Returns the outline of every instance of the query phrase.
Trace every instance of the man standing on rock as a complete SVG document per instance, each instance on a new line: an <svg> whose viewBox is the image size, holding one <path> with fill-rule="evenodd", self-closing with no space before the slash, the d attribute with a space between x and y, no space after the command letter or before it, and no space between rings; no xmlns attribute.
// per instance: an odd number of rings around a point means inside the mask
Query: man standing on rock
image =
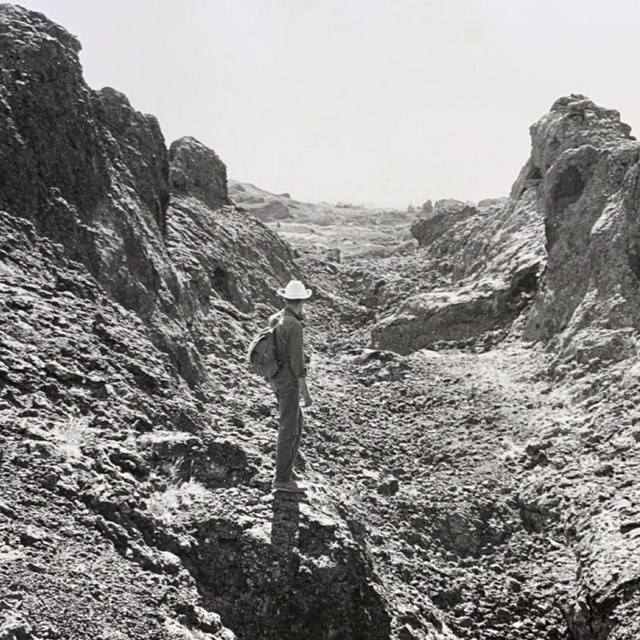
<svg viewBox="0 0 640 640"><path fill-rule="evenodd" d="M302 313L304 303L313 293L298 280L291 280L284 289L278 289L277 294L284 299L286 307L269 318L269 327L275 327L275 341L278 360L280 364L278 371L272 380L271 385L278 399L279 413L279 426L276 455L276 469L273 490L297 493L304 492L306 488L293 468L299 449L303 424L303 414L300 404L301 397L306 408L313 403L306 384L306 365L303 336L304 317Z"/></svg>

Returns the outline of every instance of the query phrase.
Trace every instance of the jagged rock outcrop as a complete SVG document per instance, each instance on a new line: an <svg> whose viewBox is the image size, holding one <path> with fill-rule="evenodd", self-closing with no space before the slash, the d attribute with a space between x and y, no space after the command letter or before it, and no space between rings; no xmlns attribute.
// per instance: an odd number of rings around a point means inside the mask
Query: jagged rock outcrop
<svg viewBox="0 0 640 640"><path fill-rule="evenodd" d="M33 221L37 231L61 243L69 257L82 262L124 306L148 315L154 305L157 281L162 279L163 267L157 257L166 225L166 212L169 196L167 156L161 131L155 118L141 114L132 109L124 96L112 90L93 91L83 82L78 55L81 46L74 37L39 14L29 13L11 5L3 5L0 17L0 64L2 68L0 139L0 209ZM168 286L168 295L176 295Z"/></svg>
<svg viewBox="0 0 640 640"><path fill-rule="evenodd" d="M630 134L629 126L621 122L618 111L599 107L583 96L577 95L558 99L549 113L531 127L532 153L514 184L508 203L473 209L459 202L437 203L433 214L415 222L411 232L424 248L421 271L434 270L449 277L454 289L438 287L434 292L408 299L395 318L390 314L373 332L378 345L409 350L430 344L440 339L465 338L484 331L491 318L485 311L477 313L479 301L495 301L494 310L499 310L515 285L529 296L539 290L517 329L526 339L552 341L562 356L579 358L582 362L621 360L636 354L635 336L640 320L639 260L640 234L638 219L640 196L636 187L640 146ZM498 312L493 315L497 326L508 326L516 315ZM486 276L493 280L488 299L477 279ZM507 260L495 260L503 251ZM481 268L469 267L470 260ZM457 290L466 294L458 299ZM431 318L443 318L440 324ZM445 336L442 326L449 327Z"/></svg>
<svg viewBox="0 0 640 640"><path fill-rule="evenodd" d="M618 360L635 353L634 331L640 326L640 274L638 257L640 244L640 194L637 185L640 168L640 145L630 134L630 128L621 121L618 111L599 107L583 96L573 95L556 101L549 113L531 127L532 154L513 187L512 198L521 199L531 190L535 193L537 207L544 219L548 262L544 283L524 326L524 336L530 339L556 340L564 353L582 359Z"/></svg>
<svg viewBox="0 0 640 640"><path fill-rule="evenodd" d="M601 108L580 94L558 99L548 114L531 127L532 153L514 184L508 203L479 209L454 201L438 201L432 214L413 223L411 232L425 250L424 261L441 272L450 266L455 290L411 297L394 317L385 318L373 332L376 345L408 351L442 339L465 338L485 331L488 325L506 326L516 317L502 304L511 295L515 277L517 290L523 285L528 295L540 289L530 310L518 328L526 339L554 341L562 356L605 361L626 359L636 353L635 332L640 326L640 193L636 185L640 167L640 147L616 110ZM494 274L495 285L488 297L474 281L471 292L464 289L469 258L487 261L486 274ZM511 262L495 265L490 254L497 246L509 253ZM448 255L449 266L433 262L434 255ZM464 255L464 265L456 264L455 255ZM546 264L545 277L540 287L537 282ZM544 226L544 236L540 235L540 220ZM475 278L481 273L472 269Z"/></svg>
<svg viewBox="0 0 640 640"><path fill-rule="evenodd" d="M169 150L170 172L170 184L174 193L182 195L192 195L214 210L230 203L227 188L227 179L226 166L214 152L192 137L184 137L173 142Z"/></svg>
<svg viewBox="0 0 640 640"><path fill-rule="evenodd" d="M156 118L134 111L125 96L110 88L95 92L84 83L78 58L80 45L74 37L41 15L4 4L0 16L0 62L2 66L0 138L0 209L32 221L38 233L62 244L67 256L82 263L116 301L137 314L151 329L154 342L169 354L178 370L192 386L206 381L204 342L215 345L211 327L229 315L216 309L230 301L246 312L259 302L274 302L274 288L298 273L291 250L275 235L252 218L230 207L220 214L213 213L228 203L225 167L215 153L190 137L176 141L168 153ZM183 241L196 235L198 243ZM170 191L174 197L169 209Z"/></svg>

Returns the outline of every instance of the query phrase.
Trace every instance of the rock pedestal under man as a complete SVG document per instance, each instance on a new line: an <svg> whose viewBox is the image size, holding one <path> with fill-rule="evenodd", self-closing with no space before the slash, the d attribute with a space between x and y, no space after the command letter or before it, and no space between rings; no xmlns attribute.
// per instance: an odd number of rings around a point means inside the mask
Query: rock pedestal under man
<svg viewBox="0 0 640 640"><path fill-rule="evenodd" d="M271 384L278 400L279 412L279 427L276 454L276 467L273 490L294 493L303 492L307 489L293 468L299 451L304 420L301 404L301 398L306 408L313 403L306 384L306 364L303 334L304 321L303 310L304 302L311 297L312 291L308 289L299 280L291 280L284 289L280 289L276 292L285 301L285 307L269 319L270 328L275 326L275 340L278 359L280 366Z"/></svg>

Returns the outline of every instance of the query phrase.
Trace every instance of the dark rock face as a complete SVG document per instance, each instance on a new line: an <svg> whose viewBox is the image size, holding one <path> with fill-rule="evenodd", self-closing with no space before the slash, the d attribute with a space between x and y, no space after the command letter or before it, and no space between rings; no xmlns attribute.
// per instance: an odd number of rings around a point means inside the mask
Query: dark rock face
<svg viewBox="0 0 640 640"><path fill-rule="evenodd" d="M42 16L5 4L0 15L0 61L4 70L0 90L2 109L0 151L0 208L33 221L37 232L62 244L67 256L82 263L118 303L138 314L151 329L155 344L170 354L178 370L193 387L206 379L201 350L218 323L219 314L210 301L229 301L248 311L257 302L274 302L273 289L298 273L290 250L274 235L256 221L231 208L224 213L214 213L228 202L225 166L215 153L190 137L176 141L168 153L156 118L134 111L126 97L109 87L95 93L83 81L78 56L80 45L71 35ZM170 189L174 195L173 211L169 211ZM189 231L180 223L186 216Z"/></svg>
<svg viewBox="0 0 640 640"><path fill-rule="evenodd" d="M0 90L3 107L2 134L0 145L0 208L33 221L38 232L62 244L68 256L83 263L120 303L146 317L150 315L165 266L160 258L168 201L168 162L162 134L155 118L134 112L124 96L110 89L94 93L83 81L78 56L80 45L73 37L41 16L4 4L0 17L0 62L4 70Z"/></svg>
<svg viewBox="0 0 640 640"><path fill-rule="evenodd" d="M455 223L469 218L477 213L477 210L473 207L457 201L438 201L431 214L427 214L427 217L417 219L411 226L411 233L413 237L417 239L420 246L426 246L432 243L451 228Z"/></svg>
<svg viewBox="0 0 640 640"><path fill-rule="evenodd" d="M0 207L14 211L43 225L53 199L62 205L82 209L82 215L89 216L105 196L110 186L104 142L96 122L95 103L98 99L83 83L78 56L80 45L74 37L39 14L26 12L18 7L3 4L0 16L0 62L2 66L2 85L0 90L1 118L3 136L0 151L1 172Z"/></svg>
<svg viewBox="0 0 640 640"><path fill-rule="evenodd" d="M98 116L118 143L116 149L120 166L126 167L142 203L154 216L155 220L163 235L166 234L166 212L169 201L169 188L168 181L169 165L162 133L155 117L135 111L131 106L126 96L106 86L98 92L99 100Z"/></svg>

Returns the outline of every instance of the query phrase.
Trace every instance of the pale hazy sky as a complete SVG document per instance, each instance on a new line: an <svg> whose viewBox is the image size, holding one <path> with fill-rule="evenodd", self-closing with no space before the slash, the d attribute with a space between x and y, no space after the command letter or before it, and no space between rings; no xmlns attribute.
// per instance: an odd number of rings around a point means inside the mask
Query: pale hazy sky
<svg viewBox="0 0 640 640"><path fill-rule="evenodd" d="M474 200L506 194L530 151L528 128L562 95L581 92L600 104L620 110L626 123L640 125L640 0L24 0L18 4L44 13L81 39L85 78L92 87L111 86L125 93L137 109L157 115L168 143L183 135L192 135L214 149L226 163L231 177L308 201L345 201L394 206L447 197Z"/></svg>

